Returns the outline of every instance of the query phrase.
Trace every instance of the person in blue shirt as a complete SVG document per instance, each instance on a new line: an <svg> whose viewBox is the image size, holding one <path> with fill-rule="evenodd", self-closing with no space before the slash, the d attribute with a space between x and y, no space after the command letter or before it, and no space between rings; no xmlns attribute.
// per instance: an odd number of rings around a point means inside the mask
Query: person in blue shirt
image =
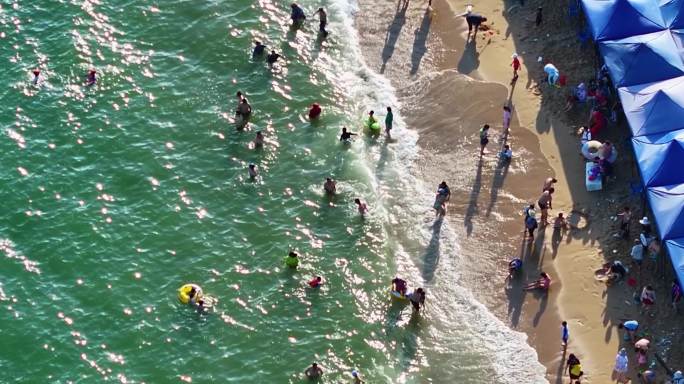
<svg viewBox="0 0 684 384"><path fill-rule="evenodd" d="M639 327L639 323L635 320L629 320L619 324L618 328L621 329L625 329L626 333L625 338L627 340L632 340L635 338L635 334Z"/></svg>
<svg viewBox="0 0 684 384"><path fill-rule="evenodd" d="M521 270L523 263L521 259L519 258L515 258L509 262L509 275L512 275L516 273Z"/></svg>
<svg viewBox="0 0 684 384"><path fill-rule="evenodd" d="M566 348L569 338L569 331L566 320L565 322L564 320L562 323L561 329L561 333L562 343L563 348Z"/></svg>

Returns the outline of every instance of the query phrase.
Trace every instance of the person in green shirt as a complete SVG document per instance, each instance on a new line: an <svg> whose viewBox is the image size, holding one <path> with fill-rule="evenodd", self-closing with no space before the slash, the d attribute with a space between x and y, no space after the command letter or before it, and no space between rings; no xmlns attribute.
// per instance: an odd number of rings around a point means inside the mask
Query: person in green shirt
<svg viewBox="0 0 684 384"><path fill-rule="evenodd" d="M385 130L387 137L391 137L390 132L392 128L393 119L393 115L391 107L387 107L387 114L385 118Z"/></svg>
<svg viewBox="0 0 684 384"><path fill-rule="evenodd" d="M299 261L298 255L295 251L290 251L288 255L288 256L285 257L284 261L286 265L290 268L297 268Z"/></svg>

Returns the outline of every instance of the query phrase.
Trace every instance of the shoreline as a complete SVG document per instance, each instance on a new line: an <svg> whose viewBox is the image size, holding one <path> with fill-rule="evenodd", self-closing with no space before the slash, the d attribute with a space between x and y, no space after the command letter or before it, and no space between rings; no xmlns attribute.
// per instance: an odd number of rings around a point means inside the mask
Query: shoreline
<svg viewBox="0 0 684 384"><path fill-rule="evenodd" d="M541 28L534 29L534 11L539 4L527 4L525 9L514 5L504 11L499 0L485 0L474 9L488 18L489 31L480 31L475 44L466 44L467 25L458 12L465 9L466 1L450 0L433 0L433 12L426 11L426 2L408 4L408 10L402 10L400 0L383 45L368 35L386 32L356 17L359 33L366 36L364 55L371 68L386 76L396 88L403 105L402 114L409 127L419 133L419 158L414 170L429 186L443 179L458 182L453 188L448 217L456 227L462 219L463 251L467 256L469 280L467 285L479 301L514 330L524 332L547 372L546 380L563 383L566 354L574 353L581 359L584 372L583 382L606 382L610 380L614 357L622 342L616 323L633 315L634 306L625 309L624 302L629 302L632 292L625 284L610 289L594 278L593 271L607 261L628 255L628 248L612 237L614 223L609 219L624 201L633 206L635 217L640 215L637 203L620 183L607 184L602 192L587 193L584 186L584 162L580 159L575 129L585 121L582 112L559 117L564 103L563 95L536 83L544 75L535 59L543 52L561 64L570 53L568 73L582 79L592 77L592 50L583 50L574 39L574 26L563 25L558 29L551 22L564 22L563 9L549 11ZM534 243L514 240L520 237L522 207L536 200L541 192L541 184L548 175L559 179L550 218L561 210L577 226L557 236L551 229L540 230ZM516 253L525 259L524 281L534 279L541 270L549 272L554 281L547 298L519 292L520 281L507 291L503 283L506 263ZM515 157L510 167L501 168L491 153L480 161L463 155L477 147L477 131L484 121L492 126L490 153L506 139L512 146ZM630 149L621 144L618 149L627 155L619 160L618 180L629 180L632 167ZM514 105L509 137L501 135L501 106L507 101ZM517 82L511 88L511 55L514 51L521 57L522 65ZM560 346L560 322L568 321L571 337L566 351ZM385 17L361 1L361 13L371 19ZM615 144L624 142L627 135L623 128L609 137ZM414 27L413 36L404 30Z"/></svg>

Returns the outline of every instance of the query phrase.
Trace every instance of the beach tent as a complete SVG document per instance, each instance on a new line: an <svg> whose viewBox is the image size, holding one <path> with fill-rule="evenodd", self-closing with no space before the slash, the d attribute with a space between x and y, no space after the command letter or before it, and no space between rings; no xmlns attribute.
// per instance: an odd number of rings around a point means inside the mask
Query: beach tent
<svg viewBox="0 0 684 384"><path fill-rule="evenodd" d="M650 135L684 128L684 76L662 81L619 88L618 91L627 120L634 136Z"/></svg>
<svg viewBox="0 0 684 384"><path fill-rule="evenodd" d="M599 48L615 86L620 87L629 86L665 80L684 75L684 64L672 32L668 30L642 35L633 36L617 40L604 41L599 43Z"/></svg>
<svg viewBox="0 0 684 384"><path fill-rule="evenodd" d="M665 243L666 248L670 256L677 277L680 282L680 287L684 280L684 238L680 238L676 239L668 240Z"/></svg>
<svg viewBox="0 0 684 384"><path fill-rule="evenodd" d="M666 27L675 29L684 28L684 0L660 0L659 5L663 20Z"/></svg>
<svg viewBox="0 0 684 384"><path fill-rule="evenodd" d="M666 24L663 18L663 13L667 12L668 16L672 14L672 5L664 4L659 9L657 0L583 0L583 4L595 41L618 39L640 34L646 34L666 29Z"/></svg>
<svg viewBox="0 0 684 384"><path fill-rule="evenodd" d="M662 186L648 188L648 196L653 213L657 220L656 221L661 237L663 241L673 239L684 238L684 184L678 184L674 185Z"/></svg>
<svg viewBox="0 0 684 384"><path fill-rule="evenodd" d="M684 183L684 172L682 168L684 165L684 130L658 135L634 137L632 142L643 181L646 187L656 187Z"/></svg>

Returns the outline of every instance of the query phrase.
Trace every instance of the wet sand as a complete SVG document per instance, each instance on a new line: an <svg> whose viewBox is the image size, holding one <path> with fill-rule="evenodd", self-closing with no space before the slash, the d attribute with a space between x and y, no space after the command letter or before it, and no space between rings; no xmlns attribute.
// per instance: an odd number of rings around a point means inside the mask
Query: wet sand
<svg viewBox="0 0 684 384"><path fill-rule="evenodd" d="M566 90L557 90L536 82L544 76L535 58L544 54L573 80L590 78L594 70L593 50L579 46L574 39L575 27L560 10L548 10L541 28L534 25L534 13L541 3L503 4L497 0L479 2L475 11L487 16L490 30L478 32L477 39L466 44L467 26L464 19L455 15L465 10L466 1L435 0L433 12L426 10L427 1L377 3L361 0L357 23L367 61L371 68L387 75L399 92L404 120L419 132L420 159L414 166L415 173L434 186L445 179L453 189L448 221L458 230L467 260L468 285L477 297L513 328L527 333L548 373L546 378L554 384L568 381L562 374L567 353L575 353L582 362L586 382L608 383L615 355L622 341L616 326L625 319L638 317L637 307L630 303L634 289L623 282L611 288L594 278L593 271L614 258L628 259L629 242L613 238L615 223L610 219L624 202L630 205L639 218L644 208L638 197L630 196L627 181L637 179L624 126L615 127L607 136L621 153L616 168L616 179L606 184L604 191L588 193L584 185L584 162L580 155L576 128L585 122L588 111L579 109L567 114L562 112ZM551 219L561 211L570 216L571 227L568 231L540 230L533 243L523 240L522 207L538 199L543 181L548 175L558 178ZM527 280L533 280L542 269L554 279L549 296L523 292L520 288ZM504 283L507 261L518 254L525 261L524 276L509 288ZM480 159L478 129L486 122L492 127L487 155ZM510 101L515 111L508 137L502 133L502 105ZM509 166L501 165L495 155L505 141L512 146L514 158ZM560 321L568 321L572 338L566 352L560 346ZM517 81L512 85L511 53L519 53L523 66ZM644 275L639 282L656 284L660 297L667 297L667 284ZM668 273L663 263L653 267ZM672 318L665 313L659 324ZM662 313L670 312L661 301Z"/></svg>

